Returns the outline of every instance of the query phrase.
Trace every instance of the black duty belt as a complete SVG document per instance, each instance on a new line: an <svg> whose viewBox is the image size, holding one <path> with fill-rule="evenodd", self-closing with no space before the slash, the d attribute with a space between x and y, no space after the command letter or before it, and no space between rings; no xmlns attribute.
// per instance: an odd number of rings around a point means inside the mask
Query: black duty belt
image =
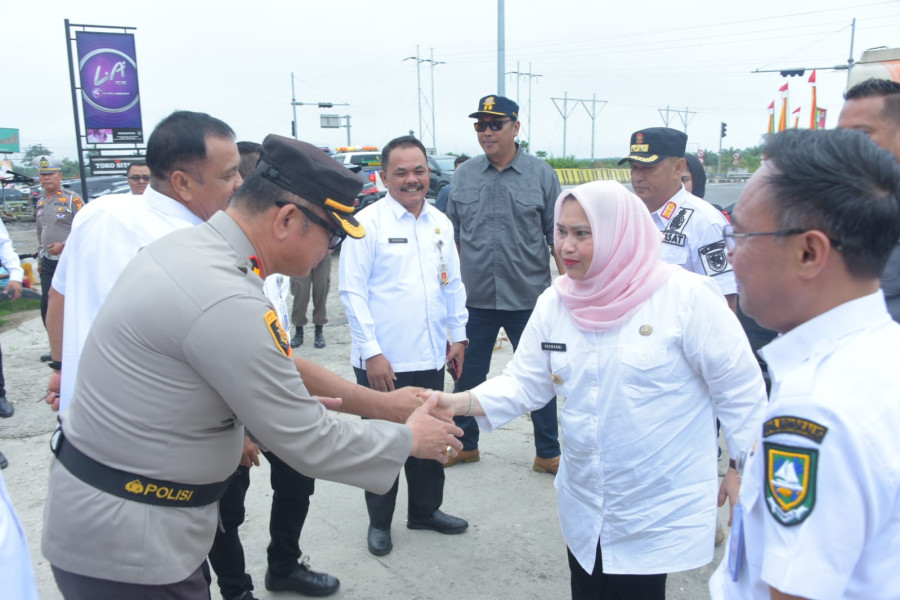
<svg viewBox="0 0 900 600"><path fill-rule="evenodd" d="M51 441L51 449L59 460L75 477L88 484L109 494L132 501L159 506L180 507L195 507L206 506L219 500L227 489L228 480L209 484L187 484L155 479L112 468L94 460L81 452L64 437L62 429L58 427Z"/></svg>

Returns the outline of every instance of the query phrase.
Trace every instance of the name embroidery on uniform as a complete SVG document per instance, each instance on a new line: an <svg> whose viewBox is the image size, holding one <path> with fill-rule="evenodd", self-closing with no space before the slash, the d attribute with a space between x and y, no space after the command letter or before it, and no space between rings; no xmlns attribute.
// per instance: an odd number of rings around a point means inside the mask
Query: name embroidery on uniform
<svg viewBox="0 0 900 600"><path fill-rule="evenodd" d="M770 513L780 525L791 526L799 524L809 517L815 505L817 477L818 449L779 445L764 441L765 477L765 489L766 505Z"/></svg>
<svg viewBox="0 0 900 600"><path fill-rule="evenodd" d="M397 243L404 243L402 244L408 243L408 239L406 238L388 238L388 243L392 244Z"/></svg>
<svg viewBox="0 0 900 600"><path fill-rule="evenodd" d="M812 421L798 417L792 416L779 416L771 419L765 422L763 428L763 437L769 437L776 434L791 434L798 435L811 440L817 443L821 443L827 433L828 429L824 426Z"/></svg>
<svg viewBox="0 0 900 600"><path fill-rule="evenodd" d="M731 271L731 267L728 261L724 240L721 240L700 248L698 252L706 275L711 276Z"/></svg>
<svg viewBox="0 0 900 600"><path fill-rule="evenodd" d="M567 347L565 343L561 343L541 342L541 349L545 351L562 352L567 352Z"/></svg>
<svg viewBox="0 0 900 600"><path fill-rule="evenodd" d="M683 234L666 230L662 232L664 236L663 243L665 243L682 247L686 244L686 236Z"/></svg>
<svg viewBox="0 0 900 600"><path fill-rule="evenodd" d="M288 357L292 356L292 350L290 346L290 340L288 335L283 328L275 310L271 310L266 313L264 318L267 326L276 344L276 346L284 355Z"/></svg>

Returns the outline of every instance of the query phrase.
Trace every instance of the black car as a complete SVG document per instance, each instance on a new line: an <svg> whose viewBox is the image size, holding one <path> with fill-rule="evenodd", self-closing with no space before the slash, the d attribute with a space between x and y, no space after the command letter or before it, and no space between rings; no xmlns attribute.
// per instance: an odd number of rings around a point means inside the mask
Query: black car
<svg viewBox="0 0 900 600"><path fill-rule="evenodd" d="M86 197L83 192L81 178L62 180L62 187L78 194L85 202L89 201L104 194L104 192L119 183L127 183L127 177L124 175L103 175L99 176L91 176L86 178L88 193Z"/></svg>
<svg viewBox="0 0 900 600"><path fill-rule="evenodd" d="M427 158L431 171L430 178L430 185L427 197L432 198L436 198L442 188L450 183L455 167L454 163L457 157L449 155L429 155Z"/></svg>

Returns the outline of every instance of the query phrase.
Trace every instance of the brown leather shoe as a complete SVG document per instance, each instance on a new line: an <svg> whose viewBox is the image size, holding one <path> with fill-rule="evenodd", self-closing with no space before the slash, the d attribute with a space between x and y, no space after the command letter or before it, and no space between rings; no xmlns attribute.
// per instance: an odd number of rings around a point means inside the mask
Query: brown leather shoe
<svg viewBox="0 0 900 600"><path fill-rule="evenodd" d="M469 451L463 450L459 451L456 456L449 457L447 463L443 464L445 468L458 463L471 463L480 461L480 456L478 448Z"/></svg>
<svg viewBox="0 0 900 600"><path fill-rule="evenodd" d="M537 472L557 474L559 465L560 457L557 456L552 458L546 458L536 457L533 464L533 470Z"/></svg>

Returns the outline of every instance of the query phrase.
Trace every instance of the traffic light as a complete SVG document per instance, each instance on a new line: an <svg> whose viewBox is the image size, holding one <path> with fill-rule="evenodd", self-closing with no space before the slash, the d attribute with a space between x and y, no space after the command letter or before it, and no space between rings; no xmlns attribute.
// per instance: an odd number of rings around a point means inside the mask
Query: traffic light
<svg viewBox="0 0 900 600"><path fill-rule="evenodd" d="M790 69L788 70L781 70L780 73L782 77L786 77L803 76L806 69Z"/></svg>
<svg viewBox="0 0 900 600"><path fill-rule="evenodd" d="M722 138L726 137L727 133L727 124L723 122L722 121L721 126L720 137Z"/></svg>

